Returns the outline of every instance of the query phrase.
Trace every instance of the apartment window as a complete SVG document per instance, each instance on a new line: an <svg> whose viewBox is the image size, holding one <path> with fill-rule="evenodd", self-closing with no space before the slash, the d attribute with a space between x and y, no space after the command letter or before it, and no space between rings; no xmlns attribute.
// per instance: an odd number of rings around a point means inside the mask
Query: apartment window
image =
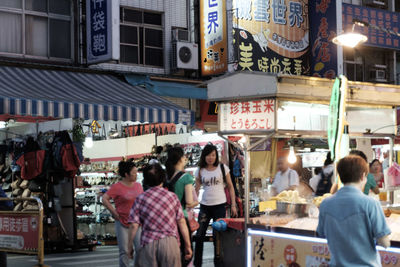
<svg viewBox="0 0 400 267"><path fill-rule="evenodd" d="M149 66L164 67L163 54L163 37L162 14L158 13L154 13L121 7L120 14L120 62Z"/></svg>
<svg viewBox="0 0 400 267"><path fill-rule="evenodd" d="M42 58L67 59L71 59L72 39L72 29L71 0L0 0L0 37L0 53L14 54Z"/></svg>
<svg viewBox="0 0 400 267"><path fill-rule="evenodd" d="M345 74L348 79L354 81L364 81L364 69L363 58L360 54L356 53L350 49L345 48L347 49L344 49L344 62Z"/></svg>

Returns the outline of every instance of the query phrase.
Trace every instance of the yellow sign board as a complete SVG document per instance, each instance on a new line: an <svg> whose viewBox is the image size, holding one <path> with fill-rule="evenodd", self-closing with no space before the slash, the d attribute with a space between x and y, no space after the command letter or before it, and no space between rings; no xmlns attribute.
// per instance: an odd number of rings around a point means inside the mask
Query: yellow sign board
<svg viewBox="0 0 400 267"><path fill-rule="evenodd" d="M227 44L226 9L225 4L226 0L200 0L200 28L201 50L201 72L203 76L219 74L227 71L227 56L228 58Z"/></svg>

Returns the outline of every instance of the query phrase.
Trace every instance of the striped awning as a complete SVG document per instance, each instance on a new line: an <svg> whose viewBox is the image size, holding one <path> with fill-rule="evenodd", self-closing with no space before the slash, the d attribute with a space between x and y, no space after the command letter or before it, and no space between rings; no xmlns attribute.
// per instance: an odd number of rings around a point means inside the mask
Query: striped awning
<svg viewBox="0 0 400 267"><path fill-rule="evenodd" d="M53 70L35 69L18 67L0 66L0 114L18 115L33 117L68 118L78 118L99 120L132 121L155 123L162 122L194 125L194 113L176 105L152 93L141 87L130 85L121 78L115 75Z"/></svg>

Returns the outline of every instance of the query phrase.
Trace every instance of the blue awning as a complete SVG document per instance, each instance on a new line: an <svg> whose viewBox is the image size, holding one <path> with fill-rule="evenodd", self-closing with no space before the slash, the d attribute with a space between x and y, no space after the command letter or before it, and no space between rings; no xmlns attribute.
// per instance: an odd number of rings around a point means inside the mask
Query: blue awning
<svg viewBox="0 0 400 267"><path fill-rule="evenodd" d="M47 70L16 67L0 66L0 114L18 115L36 117L73 118L93 119L97 120L136 121L153 123L164 122L194 125L194 112L182 108L158 96L139 86L133 86L114 75L52 70Z"/></svg>
<svg viewBox="0 0 400 267"><path fill-rule="evenodd" d="M144 76L131 74L126 74L125 78L129 84L136 86L143 85L147 88L146 89L155 94L161 96L165 96L181 98L197 99L201 99L206 100L207 98L207 88L200 88L189 84L173 82L163 81L158 81L150 80L148 76Z"/></svg>

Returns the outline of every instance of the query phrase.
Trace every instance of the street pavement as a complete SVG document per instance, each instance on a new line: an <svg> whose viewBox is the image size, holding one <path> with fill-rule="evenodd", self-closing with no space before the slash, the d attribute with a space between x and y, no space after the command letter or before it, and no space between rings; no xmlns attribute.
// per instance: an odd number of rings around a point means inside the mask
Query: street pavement
<svg viewBox="0 0 400 267"><path fill-rule="evenodd" d="M98 246L95 251L90 252L86 249L72 252L57 253L51 254L46 254L44 262L46 266L55 267L69 267L90 266L88 265L99 267L119 267L118 262L118 246ZM8 254L7 259L7 267L31 267L38 263L36 256L23 255L19 254ZM212 242L206 242L204 247L203 264L204 267L213 267L213 246Z"/></svg>

